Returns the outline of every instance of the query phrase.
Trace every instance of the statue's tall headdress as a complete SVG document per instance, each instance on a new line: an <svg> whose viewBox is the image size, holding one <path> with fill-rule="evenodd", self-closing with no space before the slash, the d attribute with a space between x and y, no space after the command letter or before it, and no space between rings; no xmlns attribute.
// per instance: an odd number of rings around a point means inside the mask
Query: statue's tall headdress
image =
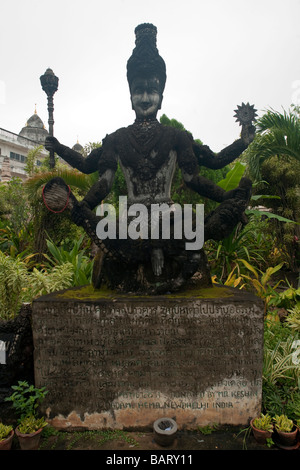
<svg viewBox="0 0 300 470"><path fill-rule="evenodd" d="M127 79L130 87L131 86L132 80L137 77L147 78L154 75L159 78L161 86L161 91L163 92L166 80L166 69L165 62L159 54L156 45L157 28L154 25L147 23L139 25L135 29L136 40L135 43L136 47L134 49L127 63Z"/></svg>

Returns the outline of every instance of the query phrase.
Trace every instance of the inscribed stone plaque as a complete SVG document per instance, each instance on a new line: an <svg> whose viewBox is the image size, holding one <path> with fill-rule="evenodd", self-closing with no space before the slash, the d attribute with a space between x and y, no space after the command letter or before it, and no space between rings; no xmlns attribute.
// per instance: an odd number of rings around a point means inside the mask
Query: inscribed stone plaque
<svg viewBox="0 0 300 470"><path fill-rule="evenodd" d="M41 297L33 303L33 332L35 351L35 378L37 387L45 386L49 390L44 405L49 420L54 426L62 428L81 427L92 429L110 428L127 429L144 429L152 427L154 420L163 417L175 418L179 428L191 429L211 423L239 425L248 423L249 419L260 412L263 352L263 302L252 294L229 288L219 287L190 291L183 294L151 297L127 296L104 291L97 294L89 287L59 292Z"/></svg>

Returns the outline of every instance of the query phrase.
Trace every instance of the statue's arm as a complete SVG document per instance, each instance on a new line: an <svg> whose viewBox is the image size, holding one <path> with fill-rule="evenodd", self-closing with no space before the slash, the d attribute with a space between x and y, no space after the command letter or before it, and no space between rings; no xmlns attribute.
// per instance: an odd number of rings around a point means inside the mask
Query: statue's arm
<svg viewBox="0 0 300 470"><path fill-rule="evenodd" d="M191 174L183 170L182 169L182 173L186 186L188 187L202 196L213 200L217 202L221 202L231 197L230 190L228 193L223 189L211 181L200 175L195 173Z"/></svg>
<svg viewBox="0 0 300 470"><path fill-rule="evenodd" d="M247 147L240 138L239 139L218 153L214 153L208 146L202 145L195 143L193 145L194 152L197 158L199 166L204 166L211 169L218 169L223 168L237 158Z"/></svg>
<svg viewBox="0 0 300 470"><path fill-rule="evenodd" d="M107 197L111 190L113 183L116 169L111 168L107 168L101 175L98 180L92 187L84 198L82 203L85 204L92 210L97 206Z"/></svg>
<svg viewBox="0 0 300 470"><path fill-rule="evenodd" d="M198 161L199 166L204 166L211 169L219 169L224 167L239 157L242 153L248 146L253 140L255 135L255 127L251 125L242 127L241 138L237 140L228 146L218 153L214 153L209 147L205 145L201 145L194 141L193 144L193 149Z"/></svg>
<svg viewBox="0 0 300 470"><path fill-rule="evenodd" d="M98 170L98 164L102 151L101 147L94 149L87 157L83 157L80 153L64 145L60 144L58 140L54 137L46 137L45 147L48 151L52 150L60 156L64 160L73 167L85 174L90 174Z"/></svg>
<svg viewBox="0 0 300 470"><path fill-rule="evenodd" d="M236 197L241 188L237 188L233 190L226 191L218 185L199 174L199 166L191 140L183 134L179 136L177 149L178 155L178 163L182 173L183 178L187 187L196 192L203 197L206 197L220 203L226 200Z"/></svg>

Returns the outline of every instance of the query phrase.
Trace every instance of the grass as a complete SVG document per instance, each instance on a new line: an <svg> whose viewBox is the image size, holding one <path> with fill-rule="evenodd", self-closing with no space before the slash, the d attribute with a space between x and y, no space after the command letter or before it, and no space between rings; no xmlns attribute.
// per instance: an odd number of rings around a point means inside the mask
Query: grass
<svg viewBox="0 0 300 470"><path fill-rule="evenodd" d="M43 431L43 438L40 447L41 450L46 449L51 450L55 450L63 447L66 450L73 450L79 443L81 448L85 440L86 441L94 441L96 447L100 447L108 441L122 441L133 447L138 447L139 443L133 438L128 435L125 431L119 430L103 430L81 431L75 431L69 432L57 430L51 426L47 426Z"/></svg>

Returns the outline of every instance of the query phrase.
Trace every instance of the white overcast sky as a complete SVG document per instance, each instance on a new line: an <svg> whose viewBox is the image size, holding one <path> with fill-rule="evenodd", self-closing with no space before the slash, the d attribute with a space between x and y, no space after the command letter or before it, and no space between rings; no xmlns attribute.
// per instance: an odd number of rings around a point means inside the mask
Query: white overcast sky
<svg viewBox="0 0 300 470"><path fill-rule="evenodd" d="M133 122L135 117L131 108L126 73L126 63L134 47L134 29L138 24L146 22L155 24L158 28L157 47L167 65L167 79L162 109L158 117L164 113L170 118L175 118L213 150L219 151L239 137L240 128L233 115L238 104L250 102L256 106L260 116L266 108L289 110L291 103L300 104L300 0L50 0L0 0L0 127L18 133L33 113L36 105L38 114L48 128L47 98L41 87L39 78L49 66L59 78L59 88L54 97L54 134L64 145L73 146L78 139L81 144L100 141L108 134Z"/></svg>

